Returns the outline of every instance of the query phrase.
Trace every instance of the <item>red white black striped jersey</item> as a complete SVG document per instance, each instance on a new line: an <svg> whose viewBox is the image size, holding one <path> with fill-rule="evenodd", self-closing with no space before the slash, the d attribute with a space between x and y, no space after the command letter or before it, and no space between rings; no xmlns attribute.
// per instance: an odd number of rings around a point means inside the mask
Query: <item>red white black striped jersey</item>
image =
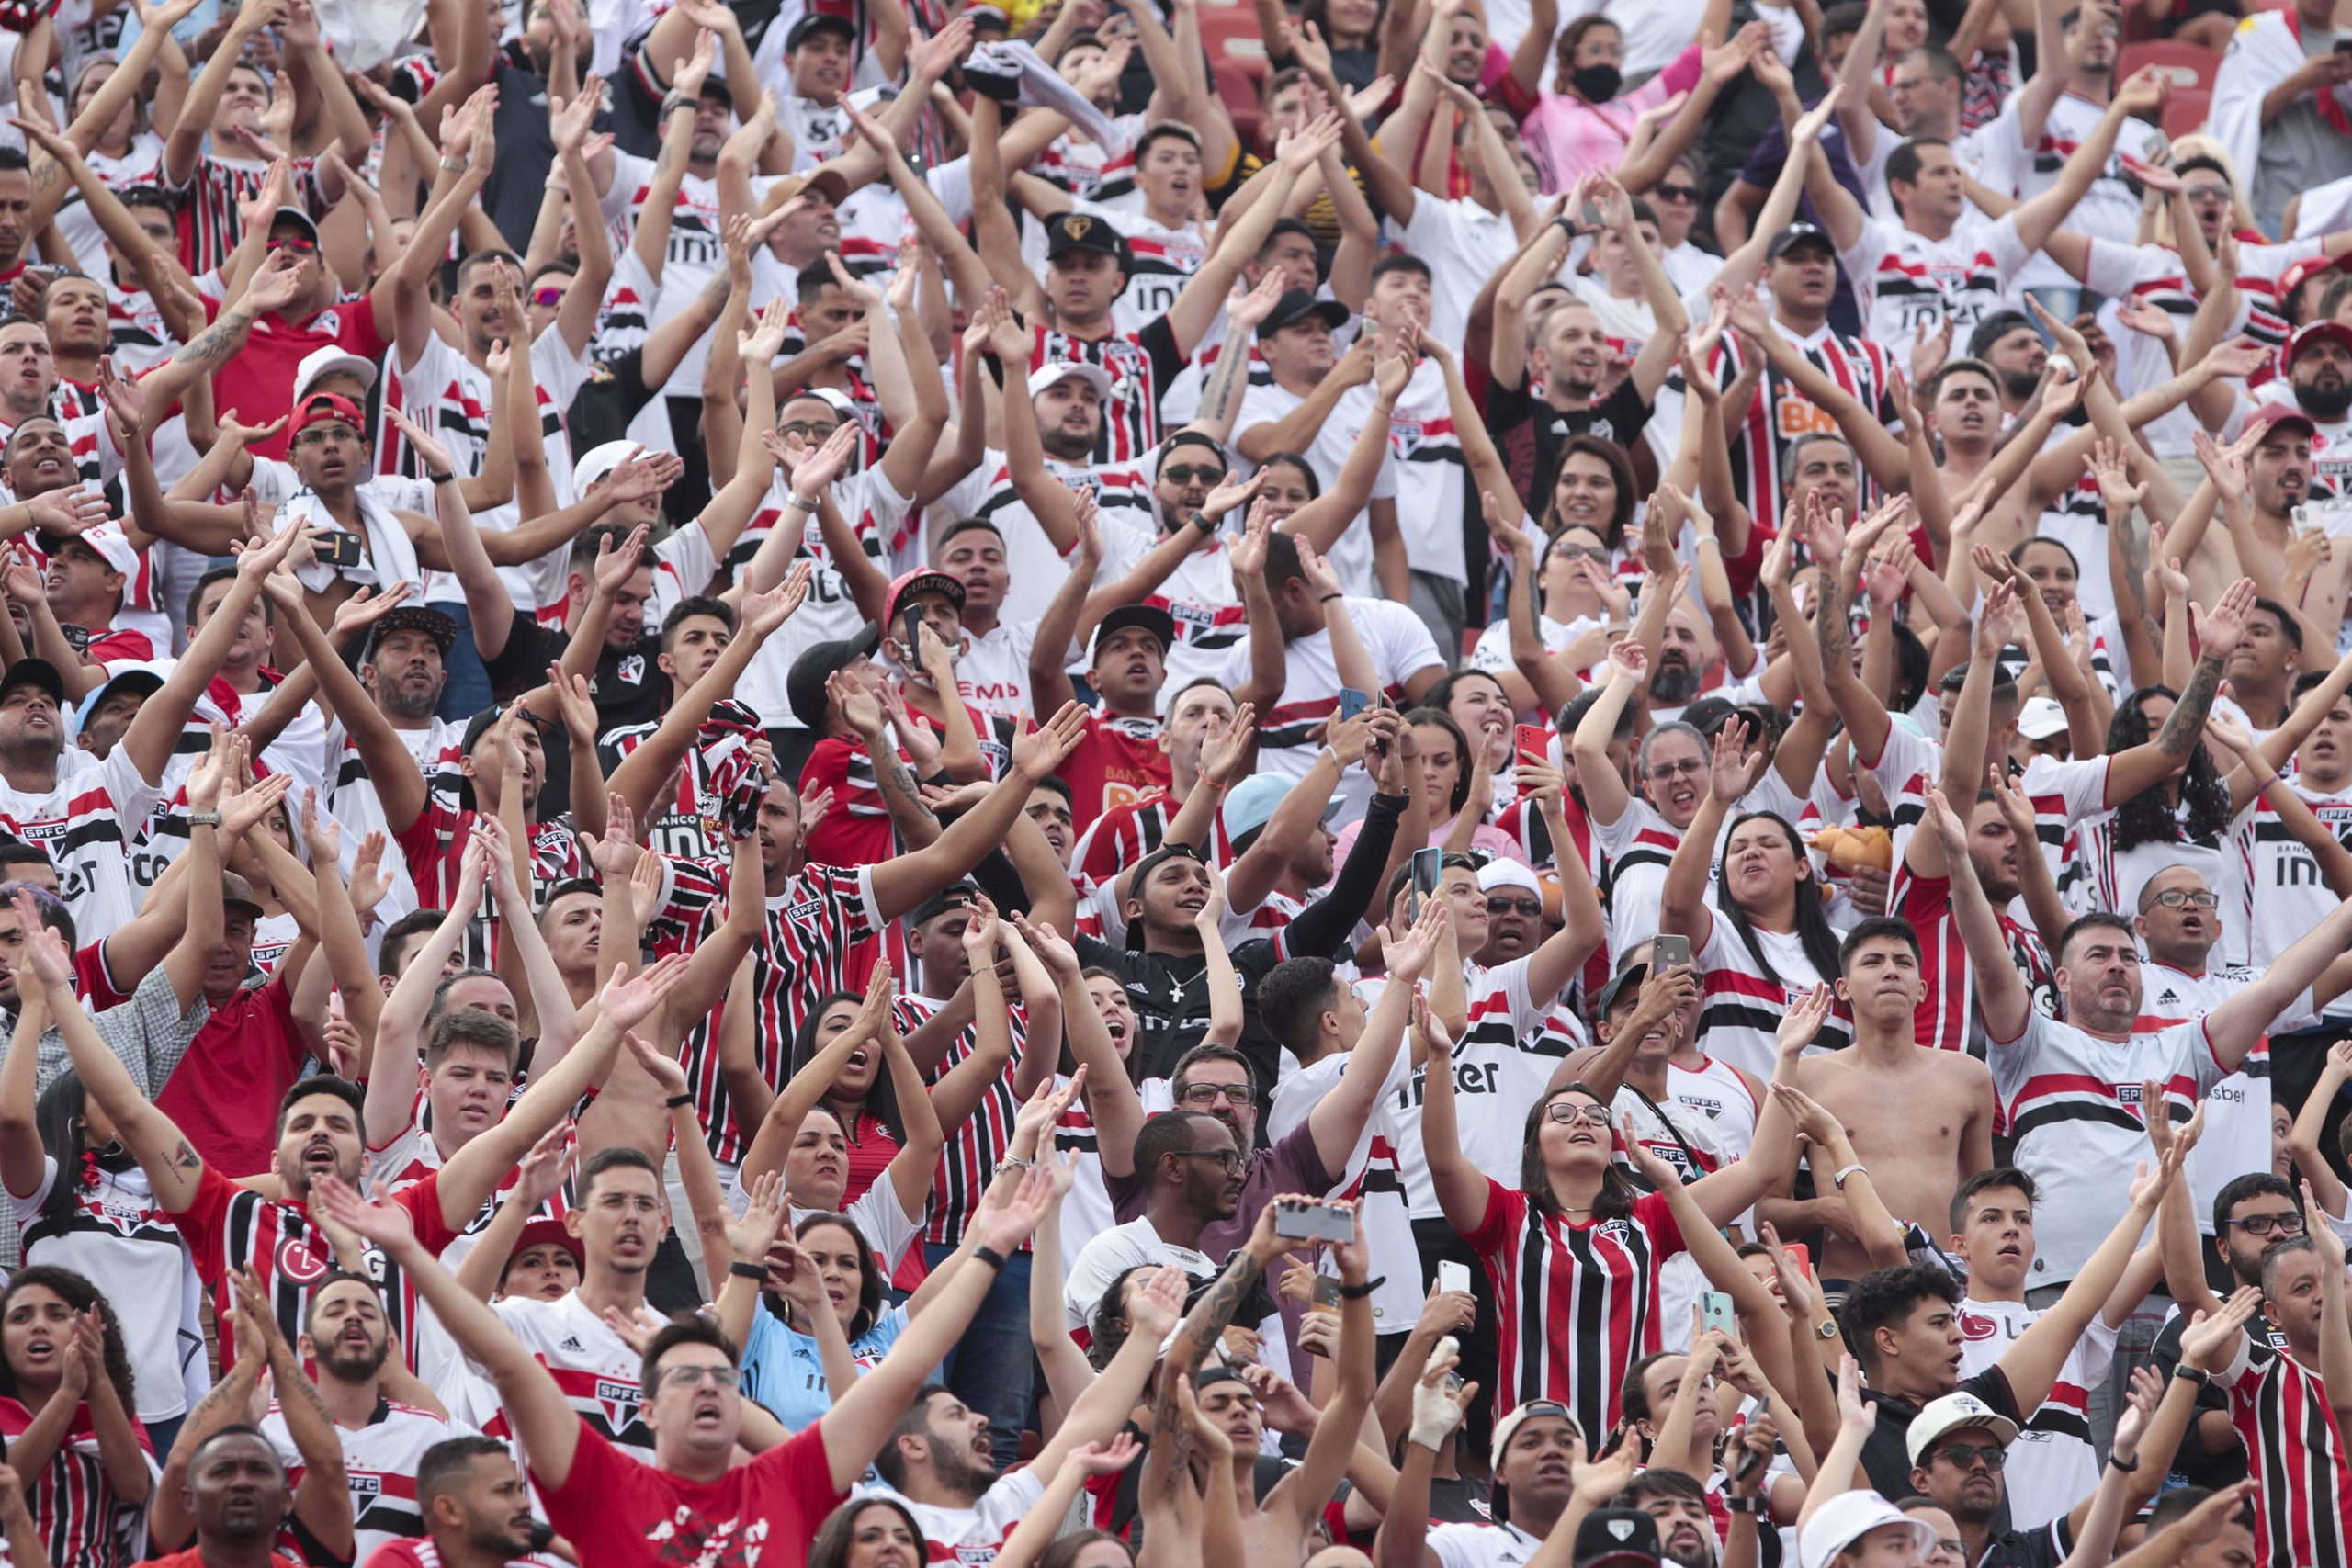
<svg viewBox="0 0 2352 1568"><path fill-rule="evenodd" d="M1019 1102L1012 1085L1027 1042L1025 1007L1016 1001L1009 1008L1013 1054L1002 1071L988 1084L974 1112L948 1130L945 1147L933 1178L933 1194L923 1240L951 1246L961 1242L964 1225L993 1179L994 1168L1008 1147ZM893 1022L903 1037L924 1025L946 1002L911 992L893 998ZM976 1028L967 1026L945 1053L933 1077L933 1083L978 1050Z"/></svg>
<svg viewBox="0 0 2352 1568"><path fill-rule="evenodd" d="M179 218L181 260L192 276L220 270L242 236L239 203L258 194L269 165L260 160L232 160L205 153L199 156L186 186L172 186L166 170L158 166L156 183L182 198ZM294 203L314 213L324 210L313 158L304 156L290 160Z"/></svg>
<svg viewBox="0 0 2352 1568"><path fill-rule="evenodd" d="M188 1209L172 1215L188 1247L199 1278L212 1292L216 1315L225 1315L235 1308L229 1276L249 1267L259 1277L265 1295L289 1341L304 1333L310 1294L336 1267L332 1243L300 1203L266 1198L235 1184L208 1163ZM419 1240L437 1255L456 1235L444 1221L436 1172L416 1185L387 1196L386 1201L405 1209ZM414 1291L394 1262L370 1245L367 1253L368 1269L381 1290L390 1330L401 1343L413 1346L410 1327L417 1321ZM234 1361L233 1345L222 1345L220 1352L224 1374Z"/></svg>
<svg viewBox="0 0 2352 1568"><path fill-rule="evenodd" d="M2302 1367L2290 1353L2247 1340L2234 1363L2216 1380L2229 1391L2231 1417L2249 1455L2249 1469L2258 1486L2255 1498L2255 1556L2263 1568L2290 1568L2344 1562L2352 1535L2352 1472L2347 1472L2347 1452L2320 1373Z"/></svg>
<svg viewBox="0 0 2352 1568"><path fill-rule="evenodd" d="M137 1546L143 1539L144 1504L126 1502L108 1479L87 1402L77 1405L51 1459L36 1475L22 1476L24 1500L42 1540L50 1568L119 1568L138 1559ZM31 1412L14 1396L0 1396L0 1438L11 1450L34 1420ZM141 1451L153 1455L144 1427L132 1423Z"/></svg>
<svg viewBox="0 0 2352 1568"><path fill-rule="evenodd" d="M390 1540L423 1537L424 1530L416 1493L417 1469L425 1450L435 1444L466 1433L468 1429L429 1411L380 1398L368 1426L356 1429L336 1426L344 1458L355 1523L355 1562L363 1561ZM274 1401L259 1426L280 1453L289 1486L299 1485L305 1468L278 1404ZM291 1534L280 1538L280 1550L298 1558L302 1548Z"/></svg>
<svg viewBox="0 0 2352 1568"><path fill-rule="evenodd" d="M1919 877L1898 861L1889 896L1889 912L1906 921L1917 935L1921 949L1921 976L1926 993L1915 1013L1915 1043L1934 1049L1979 1051L1973 968L1951 910L1950 877ZM2032 990L2037 1010L2055 1016L2054 965L2040 936L2003 910L1996 911L2013 964Z"/></svg>
<svg viewBox="0 0 2352 1568"><path fill-rule="evenodd" d="M1794 442L1811 435L1839 434L1835 420L1803 396L1787 378L1768 364L1758 378L1753 400L1745 412L1725 411L1739 423L1730 435L1734 458L1734 481L1742 501L1758 519L1780 519L1785 508L1786 462ZM1773 327L1816 367L1890 424L1898 417L1886 400L1894 361L1879 342L1843 336L1826 326L1810 336L1801 336L1774 321ZM1727 388L1745 368L1735 334L1725 333L1713 353L1711 368Z"/></svg>
<svg viewBox="0 0 2352 1568"><path fill-rule="evenodd" d="M1154 353L1145 345L1139 332L1115 332L1098 339L1078 338L1041 323L1033 324L1035 344L1027 371L1034 377L1049 365L1083 362L1102 369L1111 380L1111 391L1103 405L1103 425L1093 457L1097 463L1129 464L1137 461L1158 445L1160 437L1159 402L1163 385Z"/></svg>
<svg viewBox="0 0 2352 1568"><path fill-rule="evenodd" d="M763 936L753 952L755 1028L762 1072L772 1089L781 1089L794 1032L820 998L830 992L861 987L871 959L855 973L850 969L854 950L869 945L885 925L874 898L871 868L808 865L777 896L767 897ZM698 1023L688 1039L684 1063L715 1159L730 1164L740 1162L752 1129L739 1126L720 1071L718 1043L723 1008ZM720 888L727 887L729 867L710 862L702 866L704 875ZM721 917L714 907L705 919L713 922Z"/></svg>
<svg viewBox="0 0 2352 1568"><path fill-rule="evenodd" d="M1536 1212L1527 1195L1488 1179L1487 1213L1476 1231L1465 1236L1495 1283L1498 1349L1495 1417L1531 1398L1553 1398L1567 1404L1586 1431L1609 1431L1618 1420L1620 1389L1631 1362L1659 1348L1658 1271L1686 1247L1663 1194L1639 1196L1624 1217L1576 1223Z"/></svg>
<svg viewBox="0 0 2352 1568"><path fill-rule="evenodd" d="M1933 333L1950 319L1957 333L1966 333L1985 316L2002 308L2010 281L2028 258L2012 214L1984 227L1959 231L1939 242L1883 220L1865 219L1854 247L1841 251L1838 259L1855 287L1864 311L1865 338L1881 344L1909 344L1921 329Z"/></svg>

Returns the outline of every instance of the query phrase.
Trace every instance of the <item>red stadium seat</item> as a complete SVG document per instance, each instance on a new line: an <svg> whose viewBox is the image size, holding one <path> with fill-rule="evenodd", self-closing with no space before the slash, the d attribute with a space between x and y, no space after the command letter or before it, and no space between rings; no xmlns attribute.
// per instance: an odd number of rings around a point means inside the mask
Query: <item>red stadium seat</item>
<svg viewBox="0 0 2352 1568"><path fill-rule="evenodd" d="M2210 96L2222 57L2219 51L2167 39L2127 44L2120 52L2116 68L2119 80L2151 65L2162 68L2172 77L2176 100L2184 90L2194 90L2201 96ZM2165 118L2168 130L2173 118L2168 108Z"/></svg>
<svg viewBox="0 0 2352 1568"><path fill-rule="evenodd" d="M2182 136L2206 130L2211 94L2203 88L2177 88L2166 101L2162 117L2162 130L2167 138L2176 140Z"/></svg>
<svg viewBox="0 0 2352 1568"><path fill-rule="evenodd" d="M1216 89L1232 120L1242 149L1247 152L1258 149L1262 84L1272 68L1262 54L1253 57L1244 53L1219 54L1212 48L1211 56Z"/></svg>

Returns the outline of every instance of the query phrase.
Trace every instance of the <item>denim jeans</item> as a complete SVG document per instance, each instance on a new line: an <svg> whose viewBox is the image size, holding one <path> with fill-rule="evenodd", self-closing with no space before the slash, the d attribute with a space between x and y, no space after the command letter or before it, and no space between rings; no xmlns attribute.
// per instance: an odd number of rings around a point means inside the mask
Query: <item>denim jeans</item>
<svg viewBox="0 0 2352 1568"><path fill-rule="evenodd" d="M447 678L436 716L458 726L492 705L494 700L491 681L476 649L469 606L460 602L434 605L451 615L458 625L458 637L444 661Z"/></svg>
<svg viewBox="0 0 2352 1568"><path fill-rule="evenodd" d="M997 1275L969 1325L941 1364L938 1379L967 1407L989 1417L994 1458L1001 1471L1017 1464L1021 1436L1030 1417L1034 1388L1035 1353L1029 1338L1028 1306L1033 1254L1022 1252L1012 1254ZM925 1243L925 1255L931 1268L936 1269L956 1251L951 1245Z"/></svg>

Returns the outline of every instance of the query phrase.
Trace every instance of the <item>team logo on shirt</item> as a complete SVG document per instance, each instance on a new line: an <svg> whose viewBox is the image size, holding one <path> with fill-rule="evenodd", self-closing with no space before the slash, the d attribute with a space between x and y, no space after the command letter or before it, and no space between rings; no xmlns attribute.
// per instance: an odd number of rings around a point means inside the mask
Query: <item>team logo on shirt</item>
<svg viewBox="0 0 2352 1568"><path fill-rule="evenodd" d="M381 1477L350 1471L347 1474L348 1489L356 1495L373 1498L380 1495L382 1487Z"/></svg>
<svg viewBox="0 0 2352 1568"><path fill-rule="evenodd" d="M1956 1314L1957 1323L1965 1340L1979 1341L1992 1339L1998 1332L1998 1325L1988 1316L1962 1308Z"/></svg>
<svg viewBox="0 0 2352 1568"><path fill-rule="evenodd" d="M323 1279L330 1270L331 1260L322 1258L304 1237L290 1235L281 1240L277 1249L275 1264L278 1276L297 1285L311 1285Z"/></svg>
<svg viewBox="0 0 2352 1568"><path fill-rule="evenodd" d="M624 658L618 664L616 672L619 679L633 685L642 683L646 664L643 655L633 653Z"/></svg>
<svg viewBox="0 0 2352 1568"><path fill-rule="evenodd" d="M641 1391L636 1383L599 1379L595 1384L594 1397L607 1424L607 1431L618 1435L636 1420L641 1399Z"/></svg>

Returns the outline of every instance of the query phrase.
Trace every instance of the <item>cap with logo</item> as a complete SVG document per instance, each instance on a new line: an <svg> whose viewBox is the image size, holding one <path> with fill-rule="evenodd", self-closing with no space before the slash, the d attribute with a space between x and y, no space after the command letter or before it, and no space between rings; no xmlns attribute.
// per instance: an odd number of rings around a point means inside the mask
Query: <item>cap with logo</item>
<svg viewBox="0 0 2352 1568"><path fill-rule="evenodd" d="M293 226L301 230L315 246L320 241L320 231L317 222L306 209L296 206L279 206L273 215L270 226L272 232L281 224Z"/></svg>
<svg viewBox="0 0 2352 1568"><path fill-rule="evenodd" d="M2018 733L2028 740L2043 740L2066 732L2069 727L2064 709L2055 699L2037 695L2021 705L2017 721Z"/></svg>
<svg viewBox="0 0 2352 1568"><path fill-rule="evenodd" d="M453 617L444 612L423 605L401 605L384 613L373 627L368 646L370 654L392 633L404 630L421 632L434 638L445 657L453 647L458 636L458 628Z"/></svg>
<svg viewBox="0 0 2352 1568"><path fill-rule="evenodd" d="M1067 212L1057 215L1047 222L1047 259L1049 263L1069 253L1085 251L1112 257L1123 271L1131 270L1131 254L1126 240L1103 219L1086 213Z"/></svg>
<svg viewBox="0 0 2352 1568"><path fill-rule="evenodd" d="M904 930L914 931L952 909L975 906L979 896L978 885L968 879L960 879L936 892L915 907L907 916Z"/></svg>
<svg viewBox="0 0 2352 1568"><path fill-rule="evenodd" d="M1115 606L1105 614L1095 628L1089 641L1088 661L1091 665L1104 641L1117 632L1132 628L1142 629L1158 640L1163 659L1175 641L1175 623L1172 615L1166 609L1147 603Z"/></svg>
<svg viewBox="0 0 2352 1568"><path fill-rule="evenodd" d="M140 564L139 552L127 537L119 524L108 522L84 528L78 534L60 535L42 530L36 537L44 554L56 555L67 543L77 542L97 555L109 570L130 577L135 575Z"/></svg>
<svg viewBox="0 0 2352 1568"><path fill-rule="evenodd" d="M901 574L891 582L888 594L888 614L894 623L913 595L929 592L940 592L960 612L966 602L966 590L961 581L944 572L931 569L920 568Z"/></svg>
<svg viewBox="0 0 2352 1568"><path fill-rule="evenodd" d="M1597 1510L1586 1516L1579 1523L1572 1548L1572 1568L1657 1568L1663 1561L1663 1547L1655 1519L1643 1509L1613 1507Z"/></svg>
<svg viewBox="0 0 2352 1568"><path fill-rule="evenodd" d="M1799 220L1785 226L1774 234L1768 246L1768 258L1777 258L1802 245L1815 245L1834 260L1836 255L1836 245L1826 231L1817 225Z"/></svg>
<svg viewBox="0 0 2352 1568"><path fill-rule="evenodd" d="M378 378L378 367L374 362L331 344L311 352L300 362L294 382L294 400L299 404L317 381L330 374L347 373L361 379L363 391L373 388Z"/></svg>
<svg viewBox="0 0 2352 1568"><path fill-rule="evenodd" d="M2296 329L2289 340L2280 357L2282 367L2290 367L2308 345L2323 340L2332 342L2352 352L2352 325L2333 320L2319 320L2307 322Z"/></svg>
<svg viewBox="0 0 2352 1568"><path fill-rule="evenodd" d="M363 436L367 427L363 412L354 400L339 394L320 392L302 400L293 417L290 434L299 434L313 425L334 421L345 423Z"/></svg>
<svg viewBox="0 0 2352 1568"><path fill-rule="evenodd" d="M1959 1390L1928 1403L1912 1421L1905 1433L1907 1453L1914 1466L1923 1462L1923 1457L1937 1440L1953 1432L1972 1428L1988 1430L2004 1449L2017 1438L2019 1430L2018 1423L1996 1411L1972 1393Z"/></svg>

